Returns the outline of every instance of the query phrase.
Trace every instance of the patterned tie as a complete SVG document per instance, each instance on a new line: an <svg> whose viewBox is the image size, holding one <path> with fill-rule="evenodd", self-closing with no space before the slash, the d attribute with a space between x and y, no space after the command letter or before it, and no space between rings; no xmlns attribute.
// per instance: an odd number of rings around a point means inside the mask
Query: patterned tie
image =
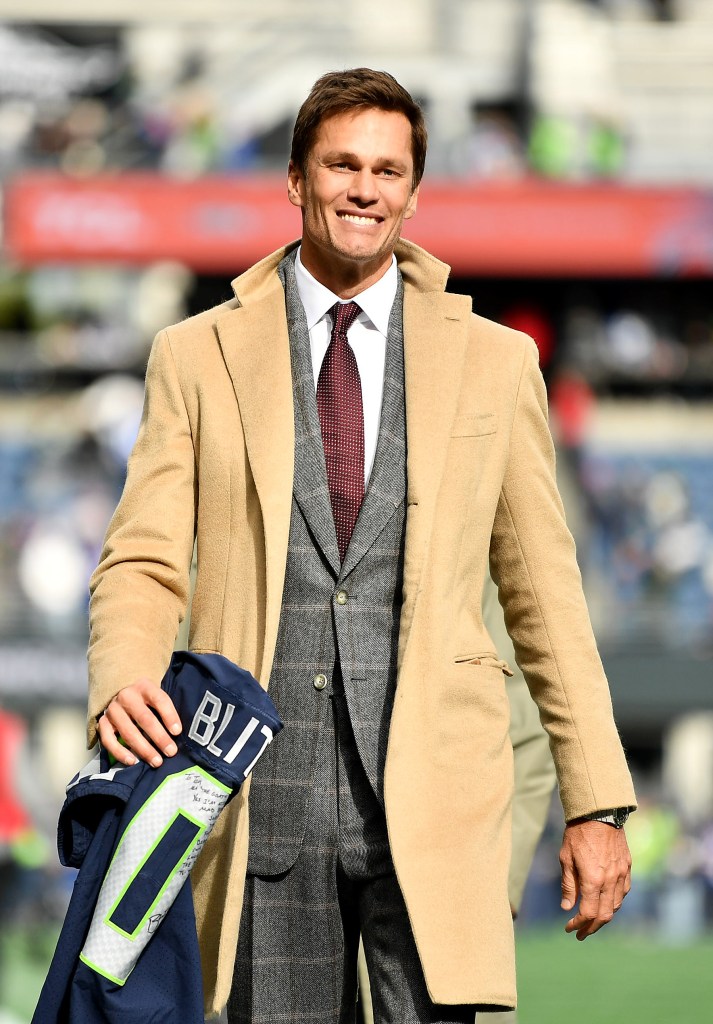
<svg viewBox="0 0 713 1024"><path fill-rule="evenodd" d="M330 343L322 363L317 384L317 405L321 426L328 482L340 556L343 561L364 495L364 430L361 383L356 360L347 340L347 332L362 310L355 302L335 304L329 311L333 324Z"/></svg>

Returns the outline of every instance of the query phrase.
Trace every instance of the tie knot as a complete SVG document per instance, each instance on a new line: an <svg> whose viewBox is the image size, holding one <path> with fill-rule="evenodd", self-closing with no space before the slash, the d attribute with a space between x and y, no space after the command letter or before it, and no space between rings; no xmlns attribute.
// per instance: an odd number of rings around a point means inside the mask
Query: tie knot
<svg viewBox="0 0 713 1024"><path fill-rule="evenodd" d="M329 311L333 321L332 336L337 335L346 336L347 332L357 318L362 309L354 300L346 303L337 302Z"/></svg>

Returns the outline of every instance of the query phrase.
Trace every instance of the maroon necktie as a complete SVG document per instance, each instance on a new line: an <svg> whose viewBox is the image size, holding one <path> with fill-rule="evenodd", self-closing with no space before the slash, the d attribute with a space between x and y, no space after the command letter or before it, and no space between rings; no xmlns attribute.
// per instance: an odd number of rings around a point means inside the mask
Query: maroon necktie
<svg viewBox="0 0 713 1024"><path fill-rule="evenodd" d="M347 332L362 310L355 302L335 304L329 311L333 324L330 342L319 373L316 396L321 428L329 489L340 557L343 561L364 495L364 430L361 383L355 357L347 340Z"/></svg>

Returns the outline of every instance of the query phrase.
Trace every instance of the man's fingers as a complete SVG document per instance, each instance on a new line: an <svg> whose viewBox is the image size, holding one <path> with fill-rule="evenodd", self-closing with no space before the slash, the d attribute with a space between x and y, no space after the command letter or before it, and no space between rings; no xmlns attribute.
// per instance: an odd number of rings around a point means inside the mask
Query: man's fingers
<svg viewBox="0 0 713 1024"><path fill-rule="evenodd" d="M164 690L151 684L147 684L146 700L158 713L162 721L168 730L174 735L178 735L181 731L181 723L172 700Z"/></svg>
<svg viewBox="0 0 713 1024"><path fill-rule="evenodd" d="M177 752L176 744L165 728L164 724L176 735L182 728L173 703L166 693L150 682L142 680L121 690L110 703L100 721L100 736L106 749L124 763L132 763L127 756L127 752L116 736L120 737L124 745L140 759L157 768L162 762L161 753L170 757Z"/></svg>
<svg viewBox="0 0 713 1024"><path fill-rule="evenodd" d="M129 705L123 708L143 734L154 746L159 752L163 752L167 756L171 756L176 753L176 744L166 730L160 718L154 713L153 704L139 703L134 697Z"/></svg>
<svg viewBox="0 0 713 1024"><path fill-rule="evenodd" d="M105 714L99 720L97 726L100 741L105 750L120 763L131 766L136 763L137 759L133 752L121 743L110 721Z"/></svg>
<svg viewBox="0 0 713 1024"><path fill-rule="evenodd" d="M582 941L602 928L611 918L590 920L580 913L568 921L565 927L565 931L569 933L576 932L576 938L580 941Z"/></svg>
<svg viewBox="0 0 713 1024"><path fill-rule="evenodd" d="M571 864L567 862L562 861L562 879L561 886L562 894L561 907L565 910L571 910L575 905L579 894L578 889L577 879Z"/></svg>
<svg viewBox="0 0 713 1024"><path fill-rule="evenodd" d="M133 718L131 713L126 710L116 699L110 704L105 713L104 717L124 743L138 758L156 767L162 763L162 759L158 749L144 733L137 723L141 713L136 711L137 719ZM151 711L147 709L149 715L155 717Z"/></svg>
<svg viewBox="0 0 713 1024"><path fill-rule="evenodd" d="M626 896L629 892L631 888L631 858L627 857L624 868L621 875L617 879L615 890L614 906L615 912L619 910Z"/></svg>
<svg viewBox="0 0 713 1024"><path fill-rule="evenodd" d="M587 885L582 884L582 893L578 913L564 926L564 931L577 933L577 938L581 940L597 932L611 921L623 902L630 885L628 873L614 873L610 870Z"/></svg>
<svg viewBox="0 0 713 1024"><path fill-rule="evenodd" d="M567 824L560 858L563 876L563 898L569 893L569 873L573 875L579 890L580 900L578 910L564 928L568 933L575 932L579 941L595 933L611 920L629 890L631 860L623 830L614 830L606 823L586 820ZM562 909L571 909L575 905L562 898Z"/></svg>
<svg viewBox="0 0 713 1024"><path fill-rule="evenodd" d="M582 891L578 913L564 926L567 932L576 931L577 937L580 941L596 932L606 924L611 921L618 906L616 902L615 887L612 883L605 883L600 886L596 886Z"/></svg>
<svg viewBox="0 0 713 1024"><path fill-rule="evenodd" d="M627 884L628 880L627 877L620 877L617 881L614 894L614 913L619 910L628 891L629 887Z"/></svg>

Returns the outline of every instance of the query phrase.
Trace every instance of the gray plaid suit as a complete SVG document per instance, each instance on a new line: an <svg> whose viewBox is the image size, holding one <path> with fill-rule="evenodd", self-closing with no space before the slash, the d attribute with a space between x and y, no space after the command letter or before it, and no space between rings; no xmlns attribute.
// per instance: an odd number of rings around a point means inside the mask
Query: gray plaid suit
<svg viewBox="0 0 713 1024"><path fill-rule="evenodd" d="M295 420L295 473L285 585L270 691L286 725L278 741L270 746L252 775L248 874L233 988L227 1012L231 1022L349 1022L354 1020L356 950L362 929L374 988L376 1020L404 1023L474 1020L472 1009L445 1007L445 1017L429 1001L403 901L393 872L383 809L383 778L390 717L395 690L406 506L406 449L402 307L403 286L400 280L389 324L380 428L373 470L344 562L340 565L317 412L308 328L294 277L294 253L281 262L279 272L284 285L291 350Z"/></svg>

